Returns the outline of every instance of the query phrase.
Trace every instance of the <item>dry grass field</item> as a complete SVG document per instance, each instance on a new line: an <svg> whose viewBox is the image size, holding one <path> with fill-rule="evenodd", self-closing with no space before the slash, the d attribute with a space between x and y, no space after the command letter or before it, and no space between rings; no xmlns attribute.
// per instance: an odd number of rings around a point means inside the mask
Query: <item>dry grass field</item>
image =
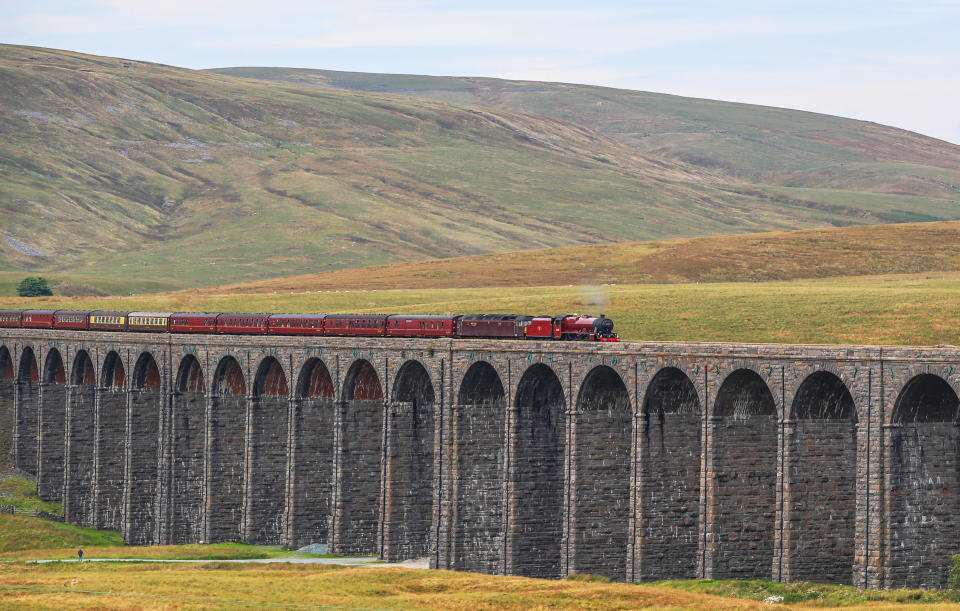
<svg viewBox="0 0 960 611"><path fill-rule="evenodd" d="M335 565L245 564L215 562L196 564L67 562L32 564L0 562L0 606L39 609L194 609L246 607L263 608L316 608L380 610L393 609L486 609L509 610L544 609L755 609L772 607L763 601L770 596L781 596L785 606L923 609L951 608L949 593L902 590L884 592L864 591L849 587L803 583L785 584L757 581L687 581L650 584L621 584L588 578L557 581L387 567L347 568Z"/></svg>
<svg viewBox="0 0 960 611"><path fill-rule="evenodd" d="M199 293L191 291L123 298L1 298L0 308L40 308L192 311L453 313L482 312L560 313L572 311L602 313L614 319L622 339L664 341L724 341L778 343L824 343L917 345L960 344L960 274L943 273L752 283L657 284L602 286L490 287L467 289L410 289L406 290L229 294Z"/></svg>
<svg viewBox="0 0 960 611"><path fill-rule="evenodd" d="M947 271L960 271L960 222L934 222L837 228L593 245L470 256L279 278L200 289L202 295L233 293L262 293L298 291L418 288L519 287L568 285L709 282L750 282Z"/></svg>
<svg viewBox="0 0 960 611"><path fill-rule="evenodd" d="M472 574L389 568L346 568L330 566L206 564L202 565L61 563L46 565L0 565L0 606L22 606L37 609L115 608L124 609L250 607L261 608L293 606L364 609L624 609L648 607L664 608L671 607L728 609L758 608L759 603L667 589L628 585L573 581L555 582L531 579L496 577Z"/></svg>

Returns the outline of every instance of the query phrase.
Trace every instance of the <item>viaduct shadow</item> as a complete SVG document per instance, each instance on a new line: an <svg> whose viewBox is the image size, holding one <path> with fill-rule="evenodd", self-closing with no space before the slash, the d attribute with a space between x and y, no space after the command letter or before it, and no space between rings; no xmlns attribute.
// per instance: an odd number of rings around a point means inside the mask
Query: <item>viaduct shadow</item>
<svg viewBox="0 0 960 611"><path fill-rule="evenodd" d="M300 547L313 543L329 543L333 470L333 456L335 389L331 376L325 364L319 358L311 358L302 367L296 389L292 413L292 428L293 444L290 467L287 516L285 542L292 547Z"/></svg>
<svg viewBox="0 0 960 611"><path fill-rule="evenodd" d="M124 505L124 482L127 414L126 371L119 353L111 351L106 356L101 370L100 385L97 392L97 403L95 407L95 460L94 477L95 481L93 509L95 523L98 528L121 531L123 527Z"/></svg>
<svg viewBox="0 0 960 611"><path fill-rule="evenodd" d="M712 453L713 475L707 495L714 524L713 540L705 542L711 556L708 562L708 575L714 578L771 579L774 543L775 489L777 479L778 433L777 411L773 397L763 379L752 370L740 369L730 374L720 387L714 407L716 417L712 425Z"/></svg>
<svg viewBox="0 0 960 611"><path fill-rule="evenodd" d="M263 544L280 544L283 532L283 523L287 458L289 389L286 375L279 361L272 357L266 357L259 366L254 382L248 428L248 442L246 446L247 475L245 485L245 539L248 543Z"/></svg>
<svg viewBox="0 0 960 611"><path fill-rule="evenodd" d="M783 539L782 543L790 575L777 575L781 579L843 583L852 583L853 572L856 510L857 447L857 415L852 396L844 383L833 373L821 371L808 376L798 389L792 405L793 434L788 436L785 460L786 480Z"/></svg>
<svg viewBox="0 0 960 611"><path fill-rule="evenodd" d="M202 528L204 461L207 399L205 377L200 363L194 355L188 354L181 359L178 369L172 403L171 446L172 456L170 484L171 488L170 499L168 540L170 544L198 543L203 537Z"/></svg>
<svg viewBox="0 0 960 611"><path fill-rule="evenodd" d="M344 401L341 409L340 440L341 451L337 461L337 502L334 509L335 532L333 551L340 554L378 554L379 522L381 511L381 498L384 398L382 383L372 364L365 360L358 360L352 364L347 373L342 394Z"/></svg>
<svg viewBox="0 0 960 611"><path fill-rule="evenodd" d="M39 434L40 376L37 358L32 348L27 347L22 350L14 388L16 401L15 410L16 434L14 441L15 463L18 468L36 477L37 471L37 446Z"/></svg>
<svg viewBox="0 0 960 611"><path fill-rule="evenodd" d="M930 373L914 376L902 389L894 406L889 438L886 445L890 474L890 493L887 542L890 556L889 587L942 587L946 585L951 556L960 552L958 520L958 476L960 445L957 422L959 400L953 388L942 378Z"/></svg>
<svg viewBox="0 0 960 611"><path fill-rule="evenodd" d="M40 395L37 483L37 494L42 500L59 502L63 501L65 436L66 428L67 379L63 359L59 350L53 348L48 351L44 361Z"/></svg>
<svg viewBox="0 0 960 611"><path fill-rule="evenodd" d="M626 568L630 503L630 466L633 431L631 401L625 385L615 370L606 366L597 366L587 374L579 394L575 418L576 454L571 460L572 485L567 532L568 573L597 574L621 581L626 580Z"/></svg>
<svg viewBox="0 0 960 611"><path fill-rule="evenodd" d="M480 361L470 365L461 383L452 424L453 468L456 474L451 492L453 501L450 556L452 569L494 574L503 572L502 550L504 445L506 400L504 387L494 367L486 362Z"/></svg>
<svg viewBox="0 0 960 611"><path fill-rule="evenodd" d="M127 454L127 465L124 484L125 496L125 540L132 545L150 545L157 541L158 506L156 502L159 482L159 449L158 444L162 403L162 379L160 370L152 353L145 352L139 356L134 368L132 383L129 392L129 407L128 436L131 447Z"/></svg>
<svg viewBox="0 0 960 611"><path fill-rule="evenodd" d="M227 356L220 361L215 372L207 426L208 431L205 463L206 493L204 519L205 543L243 540L242 525L243 516L245 449L246 445L247 387L243 371L235 358Z"/></svg>
<svg viewBox="0 0 960 611"><path fill-rule="evenodd" d="M66 426L65 489L63 503L63 514L65 521L86 526L93 526L94 518L93 505L94 477L96 390L96 370L87 351L81 349L75 356L70 376L70 384L67 405Z"/></svg>
<svg viewBox="0 0 960 611"><path fill-rule="evenodd" d="M564 466L566 429L565 423L566 409L563 388L553 369L543 364L535 364L527 369L519 382L514 408L511 412L512 443L509 449L508 463L509 493L507 550L510 574L544 578L560 578L562 569L561 554L563 527Z"/></svg>
<svg viewBox="0 0 960 611"><path fill-rule="evenodd" d="M631 579L646 580L697 578L697 562L699 546L699 527L701 466L701 405L693 384L686 374L677 368L670 367L658 371L647 388L642 410L638 468L638 512L636 565Z"/></svg>
<svg viewBox="0 0 960 611"><path fill-rule="evenodd" d="M428 373L420 362L411 360L402 365L395 377L389 415L385 507L385 530L381 556L388 560L398 560L423 557L428 554L430 527L433 515L435 409L436 395Z"/></svg>
<svg viewBox="0 0 960 611"><path fill-rule="evenodd" d="M11 354L6 346L0 344L0 455L4 456L13 453L14 436L16 419L15 408L15 383L16 377Z"/></svg>

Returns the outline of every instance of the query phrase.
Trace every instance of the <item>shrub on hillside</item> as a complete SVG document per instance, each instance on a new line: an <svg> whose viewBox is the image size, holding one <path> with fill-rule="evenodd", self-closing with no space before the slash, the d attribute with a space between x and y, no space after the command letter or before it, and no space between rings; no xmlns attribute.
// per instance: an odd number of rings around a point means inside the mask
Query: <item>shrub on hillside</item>
<svg viewBox="0 0 960 611"><path fill-rule="evenodd" d="M25 277L19 284L17 288L17 292L19 296L24 297L50 296L54 295L48 284L46 279L42 277Z"/></svg>

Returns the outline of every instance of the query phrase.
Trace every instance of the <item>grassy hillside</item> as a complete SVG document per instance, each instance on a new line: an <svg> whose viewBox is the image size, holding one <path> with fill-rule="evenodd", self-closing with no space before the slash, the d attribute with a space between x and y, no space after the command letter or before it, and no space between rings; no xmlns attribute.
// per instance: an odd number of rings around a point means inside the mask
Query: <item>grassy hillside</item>
<svg viewBox="0 0 960 611"><path fill-rule="evenodd" d="M4 514L0 514L0 553L14 552L33 549L73 548L74 553L71 557L75 558L77 547L122 546L123 542L119 532L111 531L103 531L35 518Z"/></svg>
<svg viewBox="0 0 960 611"><path fill-rule="evenodd" d="M662 147L640 147L600 122L549 115L548 109L499 110L393 94L332 90L247 79L153 64L26 47L0 46L0 133L0 269L9 284L22 272L58 273L67 293L140 292L453 256L631 240L919 219L960 219L955 147L887 129L888 153L856 162L878 177L899 176L907 166L926 176L926 187L875 192L872 181L844 180L814 190L786 175L750 185L756 176L686 159ZM708 124L710 132L729 131L719 119L688 104L692 124ZM832 118L808 118L826 134L845 133L863 124L848 121L841 132ZM793 114L776 119L762 113L767 128L789 128ZM802 158L798 141L787 139L776 146ZM661 138L687 141L686 127ZM734 150L716 150L727 159L748 158ZM649 110L638 106L630 111L643 121ZM742 120L755 111L733 104ZM829 162L844 177L843 164Z"/></svg>
<svg viewBox="0 0 960 611"><path fill-rule="evenodd" d="M892 195L904 202L916 197L942 199L957 203L960 190L960 147L887 126L794 110L583 85L479 78L378 74L283 68L224 68L214 72L322 88L400 94L492 109L515 111L560 119L601 133L637 151L664 159L678 160L721 175L732 181L784 187L764 193L787 200L796 199L814 205L860 208L855 192ZM887 222L926 220L940 214L893 206L881 212Z"/></svg>
<svg viewBox="0 0 960 611"><path fill-rule="evenodd" d="M944 344L960 345L960 325L956 324L960 306L960 274L931 277L880 276L780 282L621 285L602 287L560 286L453 289L422 289L309 293L203 295L191 291L138 297L83 299L55 298L24 299L1 298L0 307L32 307L183 310L205 311L439 313L487 312L560 313L574 311L605 314L616 321L616 330L625 339L636 340L937 345Z"/></svg>
<svg viewBox="0 0 960 611"><path fill-rule="evenodd" d="M10 269L70 271L95 285L104 277L199 284L434 257L658 236L737 231L823 222L770 206L759 211L755 198L710 184L710 174L639 155L601 135L565 122L515 113L490 112L404 97L282 86L151 64L25 47L0 46L0 104L11 111L0 116L0 235L1 265Z"/></svg>
<svg viewBox="0 0 960 611"><path fill-rule="evenodd" d="M40 499L36 491L36 482L22 477L6 477L6 472L0 476L4 478L0 480L0 505L35 512L41 511L58 515L62 513L61 502L46 502ZM4 472L9 469L8 464L3 464ZM21 473L25 477L29 477L26 473ZM4 454L5 460L8 455Z"/></svg>
<svg viewBox="0 0 960 611"><path fill-rule="evenodd" d="M960 222L941 222L870 226L597 245L483 255L278 278L254 282L199 289L201 295L344 290L379 290L415 287L422 289L512 286L595 285L599 284L793 280L829 277L960 271Z"/></svg>

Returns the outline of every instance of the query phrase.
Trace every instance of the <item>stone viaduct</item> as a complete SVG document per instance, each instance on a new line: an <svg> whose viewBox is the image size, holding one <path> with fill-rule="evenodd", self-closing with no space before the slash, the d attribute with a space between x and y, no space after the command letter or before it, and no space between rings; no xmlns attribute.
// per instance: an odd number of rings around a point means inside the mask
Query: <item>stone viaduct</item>
<svg viewBox="0 0 960 611"><path fill-rule="evenodd" d="M602 574L620 580L709 577L828 581L876 588L944 585L950 556L960 551L960 437L957 426L960 348L424 340L160 335L15 329L0 331L0 400L14 403L13 460L35 477L41 498L61 501L66 521L121 531L130 544L236 541L294 546L325 541L339 554L376 554L388 560L427 556L436 568L556 578L575 573Z"/></svg>

